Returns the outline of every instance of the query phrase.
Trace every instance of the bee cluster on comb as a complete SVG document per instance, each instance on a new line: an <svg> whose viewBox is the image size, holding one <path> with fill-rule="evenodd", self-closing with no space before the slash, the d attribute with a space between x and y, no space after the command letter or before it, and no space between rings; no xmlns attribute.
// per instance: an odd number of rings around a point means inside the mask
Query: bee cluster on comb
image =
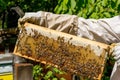
<svg viewBox="0 0 120 80"><path fill-rule="evenodd" d="M77 74L83 77L83 78L96 79L100 76L103 71L106 55L106 51L107 50L103 49L100 55L96 55L95 51L91 49L91 46L89 44L86 46L79 45L79 46L73 43L74 42L75 42L73 37L69 37L67 40L64 36L57 36L57 38L51 37L52 34L48 32L51 35L46 36L47 33L42 33L42 29L41 32L37 29L29 28L31 27L27 27L22 30L21 31L18 38L16 45L16 48L14 54L21 54L22 57L26 56L25 58L31 59L40 62L45 62L45 64L50 64L66 72L71 72L69 73ZM99 46L98 48L100 48Z"/></svg>

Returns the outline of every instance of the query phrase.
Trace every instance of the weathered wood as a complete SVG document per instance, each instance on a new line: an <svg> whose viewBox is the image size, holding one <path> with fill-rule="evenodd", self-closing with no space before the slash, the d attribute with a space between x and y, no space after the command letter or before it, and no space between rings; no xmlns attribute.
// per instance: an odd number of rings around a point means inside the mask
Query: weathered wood
<svg viewBox="0 0 120 80"><path fill-rule="evenodd" d="M18 39L15 47L14 54L29 59L46 64L49 64L59 68L67 72L69 72L77 74L83 77L83 78L100 79L101 79L101 75L102 75L105 64L106 57L109 50L109 45L108 45L101 43L78 37L76 36L65 33L64 33L46 28L32 24L28 23L25 23L25 28L20 31Z"/></svg>
<svg viewBox="0 0 120 80"><path fill-rule="evenodd" d="M33 80L33 73L32 75L33 71L33 65L29 63L21 63L17 64L18 63L14 64L14 80Z"/></svg>

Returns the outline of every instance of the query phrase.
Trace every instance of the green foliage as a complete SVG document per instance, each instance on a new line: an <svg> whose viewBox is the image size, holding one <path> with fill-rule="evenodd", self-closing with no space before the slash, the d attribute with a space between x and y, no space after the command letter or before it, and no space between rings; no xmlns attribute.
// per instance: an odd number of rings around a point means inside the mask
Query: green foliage
<svg viewBox="0 0 120 80"><path fill-rule="evenodd" d="M57 68L53 68L53 72L59 74L63 74L65 73Z"/></svg>
<svg viewBox="0 0 120 80"><path fill-rule="evenodd" d="M35 65L33 68L33 76L34 80L39 80L39 77L44 75L43 74L43 72L42 74L43 68L40 66L42 65Z"/></svg>
<svg viewBox="0 0 120 80"><path fill-rule="evenodd" d="M0 9L1 11L7 9L9 7L16 6L20 6L25 12L28 11L33 11L31 12L36 11L40 11L40 10L44 11L48 11L53 12L54 9L57 4L57 0L13 0L15 1L7 0L0 0Z"/></svg>
<svg viewBox="0 0 120 80"><path fill-rule="evenodd" d="M55 13L59 14L63 13L61 14L72 14L77 15L81 17L88 18L97 18L95 19L104 18L109 18L119 14L120 12L120 0L57 0L59 1L58 4L55 9L54 8Z"/></svg>
<svg viewBox="0 0 120 80"><path fill-rule="evenodd" d="M62 77L57 77L56 74L64 74L66 73L58 69L48 65L48 66L35 65L33 69L33 79L36 80L41 80L39 79L48 80L67 80Z"/></svg>
<svg viewBox="0 0 120 80"><path fill-rule="evenodd" d="M81 17L88 18L94 18L98 19L99 18L103 18L108 17L106 18L112 17L119 14L120 12L120 0L26 0L28 1L24 0L16 0L12 1L8 0L0 0L0 13L3 9L4 11L7 7L14 6L18 5L19 6L23 9L23 11L27 12L30 11L41 11L39 10L45 11L54 12L58 14L70 14L77 15Z"/></svg>
<svg viewBox="0 0 120 80"><path fill-rule="evenodd" d="M5 5L7 4L2 0L0 0L0 11L4 10L6 7Z"/></svg>
<svg viewBox="0 0 120 80"><path fill-rule="evenodd" d="M110 80L111 72L112 72L115 61L115 58L114 60L113 55L112 57L111 55L107 57L106 64L103 75L102 80Z"/></svg>
<svg viewBox="0 0 120 80"><path fill-rule="evenodd" d="M51 78L52 76L53 78L53 72L52 71L48 71L44 77L44 80L47 80Z"/></svg>
<svg viewBox="0 0 120 80"><path fill-rule="evenodd" d="M28 0L30 1L22 0L18 0L17 2L21 8L25 11L41 11L39 10L45 11L49 11L53 12L54 8L56 5L57 1L55 0Z"/></svg>
<svg viewBox="0 0 120 80"><path fill-rule="evenodd" d="M64 78L60 78L60 80L67 80Z"/></svg>
<svg viewBox="0 0 120 80"><path fill-rule="evenodd" d="M15 4L16 6L15 1L5 0L0 0L0 12L2 12L2 11L7 9L7 8L11 6L15 6Z"/></svg>

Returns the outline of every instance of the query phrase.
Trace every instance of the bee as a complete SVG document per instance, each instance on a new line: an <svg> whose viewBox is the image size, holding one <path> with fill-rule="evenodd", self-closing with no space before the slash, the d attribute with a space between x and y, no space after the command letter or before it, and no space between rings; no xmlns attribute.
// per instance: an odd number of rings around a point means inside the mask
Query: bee
<svg viewBox="0 0 120 80"><path fill-rule="evenodd" d="M23 49L20 44L18 48L17 46L17 52L20 52L20 54Z"/></svg>
<svg viewBox="0 0 120 80"><path fill-rule="evenodd" d="M30 44L26 43L24 46L25 48L30 49L31 48Z"/></svg>
<svg viewBox="0 0 120 80"><path fill-rule="evenodd" d="M31 31L34 32L33 28L31 28Z"/></svg>
<svg viewBox="0 0 120 80"><path fill-rule="evenodd" d="M41 55L40 56L39 52L34 53L36 54L36 57L34 58L39 59Z"/></svg>
<svg viewBox="0 0 120 80"><path fill-rule="evenodd" d="M23 35L27 34L27 29L24 28L24 30L23 28L21 33L25 34Z"/></svg>
<svg viewBox="0 0 120 80"><path fill-rule="evenodd" d="M32 56L32 50L30 49L29 48L26 52L26 54L28 57Z"/></svg>

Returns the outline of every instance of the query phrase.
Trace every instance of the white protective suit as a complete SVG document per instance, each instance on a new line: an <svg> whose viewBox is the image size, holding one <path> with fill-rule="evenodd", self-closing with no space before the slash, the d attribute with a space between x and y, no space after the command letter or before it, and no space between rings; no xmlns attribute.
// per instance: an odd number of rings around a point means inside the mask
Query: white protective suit
<svg viewBox="0 0 120 80"><path fill-rule="evenodd" d="M31 12L25 13L25 16L23 18L19 19L19 24L20 24L19 26L20 28L23 23L24 25L24 22L28 22L39 25L49 28L64 32L81 37L91 39L89 40L94 40L100 42L107 43L105 44L117 43L116 47L113 50L113 55L116 60L113 71L112 70L111 80L120 80L120 67L119 69L120 62L119 57L120 59L120 49L119 51L120 47L119 45L120 39L120 16L116 16L112 18L107 18L101 19L95 20L97 19L85 19L81 17L78 17L74 15L60 14L55 14L47 12L40 11L38 12Z"/></svg>

